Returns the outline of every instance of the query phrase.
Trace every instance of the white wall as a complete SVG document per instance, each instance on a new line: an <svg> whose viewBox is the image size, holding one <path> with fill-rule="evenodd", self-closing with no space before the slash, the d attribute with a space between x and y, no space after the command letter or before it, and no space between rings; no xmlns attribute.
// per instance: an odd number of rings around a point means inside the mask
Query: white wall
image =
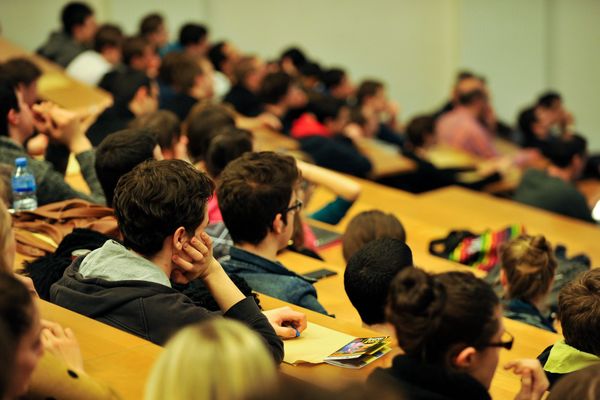
<svg viewBox="0 0 600 400"><path fill-rule="evenodd" d="M512 124L518 110L531 101L544 89L553 88L563 93L568 107L574 112L579 130L587 135L593 148L600 150L600 79L597 74L600 69L600 0L376 0L369 2L362 0L169 0L87 0L96 9L99 19L120 23L129 34L136 30L141 16L156 9L165 15L173 38L181 24L190 20L204 22L210 27L214 39L227 38L243 50L269 58L276 56L287 46L295 44L305 48L308 54L328 66L345 66L355 81L368 77L376 77L386 82L391 96L400 102L405 117L437 108L446 97L455 73L460 68L468 68L487 76L499 116ZM32 51L44 40L50 30L58 28L58 12L67 0L0 0L0 21L3 36Z"/></svg>

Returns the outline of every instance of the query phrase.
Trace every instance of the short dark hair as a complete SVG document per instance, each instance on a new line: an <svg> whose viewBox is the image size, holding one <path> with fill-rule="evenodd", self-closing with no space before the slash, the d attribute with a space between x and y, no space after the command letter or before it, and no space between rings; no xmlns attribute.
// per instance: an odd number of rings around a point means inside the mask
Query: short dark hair
<svg viewBox="0 0 600 400"><path fill-rule="evenodd" d="M19 84L29 85L38 79L42 75L42 71L40 69L35 63L28 59L23 57L16 58L12 58L1 65L1 69L12 82L16 88Z"/></svg>
<svg viewBox="0 0 600 400"><path fill-rule="evenodd" d="M546 400L595 400L600 398L600 363L596 363L577 371L571 372L560 378L552 387L550 394Z"/></svg>
<svg viewBox="0 0 600 400"><path fill-rule="evenodd" d="M1 270L0 275L0 322L5 329L3 333L9 337L3 336L2 343L7 342L16 345L20 343L22 337L30 330L34 323L33 300L31 295L23 283L11 274ZM2 368L10 371L15 370L8 365Z"/></svg>
<svg viewBox="0 0 600 400"><path fill-rule="evenodd" d="M227 126L217 131L210 141L204 159L206 171L213 179L217 179L228 164L245 153L252 151L253 144L252 141L252 133L248 130L236 128L235 126Z"/></svg>
<svg viewBox="0 0 600 400"><path fill-rule="evenodd" d="M72 36L74 28L85 23L86 19L94 14L94 10L85 3L81 2L70 2L62 9L61 20L64 32L70 36Z"/></svg>
<svg viewBox="0 0 600 400"><path fill-rule="evenodd" d="M121 28L116 25L110 24L102 24L97 31L94 38L94 50L99 53L107 47L121 47L124 39L123 34Z"/></svg>
<svg viewBox="0 0 600 400"><path fill-rule="evenodd" d="M553 104L557 101L562 101L562 97L560 93L553 91L548 91L539 96L537 103L538 106L541 106L545 108L549 108L553 106Z"/></svg>
<svg viewBox="0 0 600 400"><path fill-rule="evenodd" d="M289 205L294 188L299 178L299 171L293 157L272 152L259 152L257 153L246 153L228 164L221 174L217 194L220 209L225 223L235 243L248 243L256 245L263 241L272 229L272 225L277 214L283 214ZM282 215L283 221L287 223L286 215Z"/></svg>
<svg viewBox="0 0 600 400"><path fill-rule="evenodd" d="M536 107L528 107L520 112L517 122L519 129L525 138L534 138L535 134L533 130L533 126L538 120L536 113Z"/></svg>
<svg viewBox="0 0 600 400"><path fill-rule="evenodd" d="M565 168L572 164L574 156L585 156L587 149L587 143L586 139L578 135L573 135L567 138L563 138L557 141L549 143L549 144L543 147L542 152L545 157L550 160L551 163L558 167Z"/></svg>
<svg viewBox="0 0 600 400"><path fill-rule="evenodd" d="M459 351L455 345L471 346L483 350L497 333L499 325L496 311L500 303L491 286L471 273L455 271L434 275L417 268L405 268L397 274L391 283L386 311L387 320L395 327L399 345L407 355L423 362L451 367L452 351Z"/></svg>
<svg viewBox="0 0 600 400"><path fill-rule="evenodd" d="M367 97L374 96L377 92L379 90L384 87L383 83L379 81L373 80L364 80L359 86L357 90L356 95L357 102L360 106Z"/></svg>
<svg viewBox="0 0 600 400"><path fill-rule="evenodd" d="M315 62L307 62L300 66L299 71L302 76L309 77L314 77L321 81L322 77L323 71L319 64Z"/></svg>
<svg viewBox="0 0 600 400"><path fill-rule="evenodd" d="M343 69L339 68L332 68L323 72L322 77L322 82L324 86L328 89L332 89L340 85L346 73Z"/></svg>
<svg viewBox="0 0 600 400"><path fill-rule="evenodd" d="M244 82L248 75L252 72L256 70L256 64L257 60L258 60L256 56L244 56L237 61L233 67L233 74L235 83L239 85L244 86Z"/></svg>
<svg viewBox="0 0 600 400"><path fill-rule="evenodd" d="M313 96L310 101L308 105L308 111L314 114L314 115L319 122L324 123L329 119L336 119L340 113L342 108L346 107L346 103L342 100L337 99L329 96Z"/></svg>
<svg viewBox="0 0 600 400"><path fill-rule="evenodd" d="M344 258L347 261L358 251L368 243L374 240L386 237L406 241L406 232L401 222L392 214L388 214L378 210L368 210L355 215L348 224L342 240L342 250Z"/></svg>
<svg viewBox="0 0 600 400"><path fill-rule="evenodd" d="M202 109L197 111L193 109L190 113L186 121L188 141L188 152L193 161L196 162L203 160L206 154L210 141L217 131L228 126L235 126L235 120L230 110L226 107L222 105L209 105Z"/></svg>
<svg viewBox="0 0 600 400"><path fill-rule="evenodd" d="M579 275L561 289L558 299L558 314L565 340L566 343L580 351L590 353L600 357L600 269L594 268Z"/></svg>
<svg viewBox="0 0 600 400"><path fill-rule="evenodd" d="M146 87L149 91L151 88L151 82L145 73L131 69L111 71L103 77L99 85L103 89L109 92L113 95L114 102L114 106L118 108L126 108L137 92L142 87Z"/></svg>
<svg viewBox="0 0 600 400"><path fill-rule="evenodd" d="M263 80L259 93L259 96L264 104L277 104L284 98L293 82L291 77L286 72L274 72L266 75Z"/></svg>
<svg viewBox="0 0 600 400"><path fill-rule="evenodd" d="M184 47L191 44L196 44L202 41L207 37L208 31L204 25L192 23L187 23L181 27L179 34L179 43Z"/></svg>
<svg viewBox="0 0 600 400"><path fill-rule="evenodd" d="M137 57L142 57L146 49L149 44L147 40L142 37L138 36L132 36L124 39L122 43L122 57L124 65L130 66L133 59Z"/></svg>
<svg viewBox="0 0 600 400"><path fill-rule="evenodd" d="M18 99L16 93L16 87L12 80L2 70L0 73L0 136L8 136L9 127L8 118L8 113L12 110L19 112L20 110Z"/></svg>
<svg viewBox="0 0 600 400"><path fill-rule="evenodd" d="M208 53L208 57L211 62L216 70L222 71L222 62L226 61L227 57L223 50L227 42L221 41L212 45Z"/></svg>
<svg viewBox="0 0 600 400"><path fill-rule="evenodd" d="M148 131L143 129L125 129L108 135L100 144L96 149L95 170L106 197L107 205L112 206L115 188L121 176L130 171L136 166L142 162L153 158L153 151L157 144L155 136Z"/></svg>
<svg viewBox="0 0 600 400"><path fill-rule="evenodd" d="M435 134L435 120L432 116L426 115L422 115L413 118L408 124L405 131L405 134L408 141L414 148L418 148L422 147L425 143L427 136L431 136Z"/></svg>
<svg viewBox="0 0 600 400"><path fill-rule="evenodd" d="M158 110L157 111L137 117L129 125L130 128L146 129L156 137L158 143L162 149L171 149L175 141L179 139L181 135L181 122L178 116L170 110Z"/></svg>
<svg viewBox="0 0 600 400"><path fill-rule="evenodd" d="M290 59L296 68L300 68L303 65L308 61L307 57L301 49L297 47L290 47L283 51L281 55L280 60L282 60L286 58Z"/></svg>
<svg viewBox="0 0 600 400"><path fill-rule="evenodd" d="M158 13L152 13L147 15L142 19L140 23L139 30L140 35L144 37L148 35L156 32L159 30L160 26L164 24L164 20L163 16Z"/></svg>
<svg viewBox="0 0 600 400"><path fill-rule="evenodd" d="M344 274L344 287L349 299L365 324L371 325L385 323L385 308L390 284L392 280L400 270L413 265L412 251L404 241L391 238L381 238L368 243L355 253L348 261Z"/></svg>
<svg viewBox="0 0 600 400"><path fill-rule="evenodd" d="M487 96L483 90L475 89L458 95L458 103L465 106L471 105L477 102L482 101L487 101Z"/></svg>
<svg viewBox="0 0 600 400"><path fill-rule="evenodd" d="M171 52L165 56L164 60L159 69L159 75L164 82L169 84L176 90L182 93L187 93L190 89L194 87L197 77L203 74L203 70L195 59L188 54L181 52Z"/></svg>
<svg viewBox="0 0 600 400"><path fill-rule="evenodd" d="M177 228L184 227L188 234L192 235L205 218L207 202L214 192L214 184L208 176L194 168L190 163L180 160L164 160L160 161L150 160L138 165L131 171L121 177L115 190L113 203L119 227L124 237L124 245L147 257L154 255L161 250L165 239L174 233Z"/></svg>

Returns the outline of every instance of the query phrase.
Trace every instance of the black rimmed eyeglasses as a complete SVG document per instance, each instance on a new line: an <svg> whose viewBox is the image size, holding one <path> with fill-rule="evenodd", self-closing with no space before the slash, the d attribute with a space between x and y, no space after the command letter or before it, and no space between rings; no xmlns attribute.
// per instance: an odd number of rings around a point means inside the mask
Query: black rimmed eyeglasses
<svg viewBox="0 0 600 400"><path fill-rule="evenodd" d="M303 203L301 200L297 200L294 204L284 210L284 214L286 214L291 211L298 211L303 208Z"/></svg>
<svg viewBox="0 0 600 400"><path fill-rule="evenodd" d="M511 350L513 346L514 342L514 336L510 333L508 331L504 331L501 338L499 342L485 344L483 347L499 347L503 348L507 350Z"/></svg>

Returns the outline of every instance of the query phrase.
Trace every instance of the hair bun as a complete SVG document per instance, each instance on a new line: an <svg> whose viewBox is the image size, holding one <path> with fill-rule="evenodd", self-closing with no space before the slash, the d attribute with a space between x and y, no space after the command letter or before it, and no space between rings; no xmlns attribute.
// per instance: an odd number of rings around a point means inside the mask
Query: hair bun
<svg viewBox="0 0 600 400"><path fill-rule="evenodd" d="M535 249L540 251L545 252L551 251L551 246L550 244L543 235L538 235L531 237L531 241L530 243L531 247Z"/></svg>
<svg viewBox="0 0 600 400"><path fill-rule="evenodd" d="M396 313L407 312L416 315L426 315L430 316L437 313L443 303L444 289L440 284L436 283L434 277L426 272L418 268L406 268L397 274L392 283L390 290L390 306Z"/></svg>

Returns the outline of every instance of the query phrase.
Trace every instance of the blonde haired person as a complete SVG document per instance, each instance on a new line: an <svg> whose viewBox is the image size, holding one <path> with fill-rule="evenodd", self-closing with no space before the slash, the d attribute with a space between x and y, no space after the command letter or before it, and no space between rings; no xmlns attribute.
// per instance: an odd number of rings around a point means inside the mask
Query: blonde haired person
<svg viewBox="0 0 600 400"><path fill-rule="evenodd" d="M541 235L534 236L522 235L503 246L501 257L501 265L500 280L504 290L504 315L509 318L517 320L549 331L556 332L553 325L553 318L544 314L547 310L547 303L554 279L557 264L551 244Z"/></svg>
<svg viewBox="0 0 600 400"><path fill-rule="evenodd" d="M260 337L240 322L221 318L214 318L201 323L189 326L180 331L168 342L164 351L154 366L147 381L145 400L160 400L164 399L177 400L238 400L262 397L275 390L277 377L275 363Z"/></svg>

